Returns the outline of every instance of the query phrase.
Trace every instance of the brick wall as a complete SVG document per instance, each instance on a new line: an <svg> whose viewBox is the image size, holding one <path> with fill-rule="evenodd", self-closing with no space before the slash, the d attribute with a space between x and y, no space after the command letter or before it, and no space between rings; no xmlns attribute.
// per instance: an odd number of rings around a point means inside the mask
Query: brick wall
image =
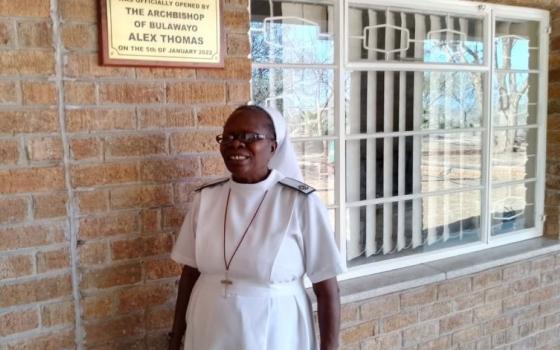
<svg viewBox="0 0 560 350"><path fill-rule="evenodd" d="M468 350L560 349L560 254L550 254L541 257L485 271L472 275L383 296L361 302L343 305L341 341L343 350L451 350Z"/></svg>
<svg viewBox="0 0 560 350"><path fill-rule="evenodd" d="M247 0L224 0L227 52L225 69L108 68L97 65L97 0L0 0L0 349L162 349L172 318L178 268L167 256L195 186L224 170L212 139L231 110L249 98L250 61L246 58L249 50ZM343 343L350 349L401 348L413 348L430 341L444 349L458 343L468 350L475 339L480 345L509 344L519 341L540 344L544 338L558 336L559 286L559 258L550 256L534 262L526 262L450 282L344 306ZM547 175L547 234L558 236L560 217L560 26L559 0L509 1L509 3L553 9L550 73L549 133Z"/></svg>
<svg viewBox="0 0 560 350"><path fill-rule="evenodd" d="M191 189L209 177L222 174L224 170L213 140L231 109L249 99L250 61L246 58L249 52L247 0L225 0L224 18L227 46L224 69L109 68L98 66L97 0L19 0L0 2L0 167L0 349L113 349L127 347L161 349L171 322L176 290L175 281L180 268L167 258L176 232L188 207Z"/></svg>

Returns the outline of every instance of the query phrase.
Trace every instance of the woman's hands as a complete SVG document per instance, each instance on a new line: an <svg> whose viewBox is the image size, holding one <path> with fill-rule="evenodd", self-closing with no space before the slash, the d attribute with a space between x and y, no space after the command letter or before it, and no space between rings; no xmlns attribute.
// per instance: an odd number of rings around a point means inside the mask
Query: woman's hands
<svg viewBox="0 0 560 350"><path fill-rule="evenodd" d="M175 313L172 332L170 334L169 350L181 350L181 342L186 329L186 313L191 293L194 286L200 274L198 269L185 265L182 270L181 276L179 280L179 287L175 309Z"/></svg>
<svg viewBox="0 0 560 350"><path fill-rule="evenodd" d="M318 319L320 335L320 350L334 350L338 348L338 342L340 323L340 299L338 283L335 277L313 284L313 289L317 299Z"/></svg>

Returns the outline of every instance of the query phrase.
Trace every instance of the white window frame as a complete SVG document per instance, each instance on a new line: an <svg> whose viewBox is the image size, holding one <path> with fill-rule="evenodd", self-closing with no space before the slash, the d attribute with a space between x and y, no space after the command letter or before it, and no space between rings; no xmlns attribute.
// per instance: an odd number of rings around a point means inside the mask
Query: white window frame
<svg viewBox="0 0 560 350"><path fill-rule="evenodd" d="M548 56L549 12L538 9L454 0L434 0L422 2L410 0L335 0L331 1L292 1L301 3L323 4L327 3L334 6L334 63L330 65L253 63L253 68L317 68L334 70L334 96L335 134L330 136L298 138L294 141L335 140L335 204L328 208L336 209L336 222L335 233L342 255L346 262L346 210L354 203L347 203L345 186L346 180L346 149L346 141L361 137L345 134L345 101L345 77L348 71L464 71L480 72L484 74L484 93L483 118L480 130L483 134L482 151L482 177L480 186L474 187L482 191L480 241L459 246L401 257L397 257L353 267L339 278L343 280L419 264L490 248L541 236L543 232L546 152L546 129L548 85ZM491 173L492 137L495 129L489 116L492 112L492 89L494 57L493 49L494 27L495 20L501 18L540 21L539 43L538 92L537 124L528 127L538 129L535 178L522 180L518 183L534 182L535 186L535 227L491 237L490 207L491 199ZM483 18L484 63L480 65L407 62L389 62L383 61L362 63L350 62L348 58L348 8L353 5L363 5L384 8L412 10L417 13L449 12L455 15L477 16ZM461 132L460 130L429 130L426 134ZM358 202L371 204L388 201L383 198ZM393 132L396 136L425 133L424 132ZM423 193L403 196L407 199L424 197ZM524 74L529 71L516 71Z"/></svg>

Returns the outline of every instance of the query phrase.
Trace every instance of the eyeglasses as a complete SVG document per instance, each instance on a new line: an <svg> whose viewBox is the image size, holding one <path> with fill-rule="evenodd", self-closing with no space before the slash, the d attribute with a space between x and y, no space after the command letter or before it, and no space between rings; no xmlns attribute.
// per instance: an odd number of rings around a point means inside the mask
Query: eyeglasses
<svg viewBox="0 0 560 350"><path fill-rule="evenodd" d="M274 138L266 136L267 135L256 133L241 133L237 134L221 134L216 136L216 141L220 144L228 144L232 142L237 139L239 141L245 144L249 144L255 142L266 139L274 140Z"/></svg>

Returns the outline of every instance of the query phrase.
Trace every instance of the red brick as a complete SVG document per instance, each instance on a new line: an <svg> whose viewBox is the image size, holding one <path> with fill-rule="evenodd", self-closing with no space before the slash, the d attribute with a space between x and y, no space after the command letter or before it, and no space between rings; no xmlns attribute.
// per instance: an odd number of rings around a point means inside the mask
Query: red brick
<svg viewBox="0 0 560 350"><path fill-rule="evenodd" d="M140 335L144 333L144 325L143 316L139 315L132 315L110 320L104 320L99 322L86 324L85 329L86 334L85 338L88 345L104 342L115 339L120 339L137 335Z"/></svg>
<svg viewBox="0 0 560 350"><path fill-rule="evenodd" d="M138 79L145 79L149 80L156 79L169 79L167 78L175 79L179 78L184 79L188 79L195 78L196 74L196 69L180 68L168 68L148 67L146 68L136 68L136 75Z"/></svg>
<svg viewBox="0 0 560 350"><path fill-rule="evenodd" d="M181 82L177 83L169 83L167 86L167 101L171 103L191 104L194 103L225 103L225 84L222 82Z"/></svg>
<svg viewBox="0 0 560 350"><path fill-rule="evenodd" d="M164 154L166 153L166 148L167 140L165 134L155 134L151 135L136 135L113 137L105 140L106 157L119 157L142 156Z"/></svg>
<svg viewBox="0 0 560 350"><path fill-rule="evenodd" d="M117 298L118 302L118 311L121 313L126 313L158 305L165 304L173 300L175 292L175 288L174 285L146 285L129 288L119 291Z"/></svg>
<svg viewBox="0 0 560 350"><path fill-rule="evenodd" d="M76 192L77 204L80 214L89 213L95 213L107 211L109 207L109 191L101 190L96 191L80 192Z"/></svg>
<svg viewBox="0 0 560 350"><path fill-rule="evenodd" d="M172 154L207 152L216 152L220 149L214 137L219 133L217 132L190 132L188 133L176 133L171 135L170 142L170 146Z"/></svg>
<svg viewBox="0 0 560 350"><path fill-rule="evenodd" d="M111 244L112 259L114 260L127 259L165 254L170 252L173 244L171 236L165 235L158 235L160 236L146 237L114 241Z"/></svg>
<svg viewBox="0 0 560 350"><path fill-rule="evenodd" d="M91 24L75 23L65 23L62 28L62 35L61 33L62 42L65 48L70 50L77 49L85 49L94 50L98 48L97 35L98 35L96 26Z"/></svg>
<svg viewBox="0 0 560 350"><path fill-rule="evenodd" d="M167 181L184 179L199 175L199 162L194 158L177 158L175 159L147 160L141 163L141 168L140 172L142 181Z"/></svg>
<svg viewBox="0 0 560 350"><path fill-rule="evenodd" d="M73 301L65 301L67 302L56 303L44 305L41 309L41 318L43 326L50 327L59 325L64 324L70 324L74 322L74 305Z"/></svg>
<svg viewBox="0 0 560 350"><path fill-rule="evenodd" d="M405 308L408 307L415 306L432 303L436 298L436 290L435 286L427 286L429 287L424 287L406 291L405 293L401 295L401 307Z"/></svg>
<svg viewBox="0 0 560 350"><path fill-rule="evenodd" d="M340 314L342 328L346 325L353 324L357 322L359 320L360 316L360 310L358 304L354 303L349 303L345 304L342 304ZM370 317L366 317L367 320Z"/></svg>
<svg viewBox="0 0 560 350"><path fill-rule="evenodd" d="M440 325L440 334L442 334L456 330L472 324L473 320L473 311L466 311L458 313L443 318L439 321Z"/></svg>
<svg viewBox="0 0 560 350"><path fill-rule="evenodd" d="M19 43L20 47L46 48L50 48L52 44L52 39L53 35L52 28L50 22L43 21L39 22L33 21L23 22L18 23L17 28Z"/></svg>
<svg viewBox="0 0 560 350"><path fill-rule="evenodd" d="M107 242L90 242L82 245L79 247L80 265L92 265L101 264L105 263L108 259L108 254L109 250Z"/></svg>
<svg viewBox="0 0 560 350"><path fill-rule="evenodd" d="M40 138L28 139L26 147L28 156L30 161L40 161L61 160L63 157L63 149L62 142L61 138L57 137L44 137Z"/></svg>
<svg viewBox="0 0 560 350"><path fill-rule="evenodd" d="M0 314L0 336L5 336L13 334L31 330L36 328L39 326L39 322L37 313L35 309L30 309L23 311L17 311Z"/></svg>
<svg viewBox="0 0 560 350"><path fill-rule="evenodd" d="M22 0L16 1L4 0L0 0L0 12L4 16L34 17L46 17L50 16L50 1L46 0Z"/></svg>
<svg viewBox="0 0 560 350"><path fill-rule="evenodd" d="M175 109L170 108L166 109L155 109L141 110L138 121L140 129L151 129L174 128L181 128L194 126L194 117L191 109L185 108L181 108Z"/></svg>
<svg viewBox="0 0 560 350"><path fill-rule="evenodd" d="M17 227L0 228L0 251L30 247L35 247L63 242L64 240L64 230L58 225L50 223L51 224L39 225L33 225Z"/></svg>
<svg viewBox="0 0 560 350"><path fill-rule="evenodd" d="M404 330L402 333L403 342L404 346L409 346L435 338L438 334L438 326L437 321L433 322L425 322L418 325L413 326Z"/></svg>
<svg viewBox="0 0 560 350"><path fill-rule="evenodd" d="M173 320L174 312L174 307L166 306L150 309L146 312L146 327L149 329L171 329Z"/></svg>
<svg viewBox="0 0 560 350"><path fill-rule="evenodd" d="M14 255L12 256L6 256L0 257L0 280L10 278L14 278L33 274L33 263L31 255Z"/></svg>
<svg viewBox="0 0 560 350"><path fill-rule="evenodd" d="M159 231L161 228L160 211L159 207L155 209L150 209L144 210L140 213L141 229L142 233L149 233Z"/></svg>
<svg viewBox="0 0 560 350"><path fill-rule="evenodd" d="M227 102L230 103L244 104L251 100L250 87L248 83L245 82L241 83L227 83Z"/></svg>
<svg viewBox="0 0 560 350"><path fill-rule="evenodd" d="M18 162L19 156L19 148L17 140L0 140L0 164L14 164Z"/></svg>
<svg viewBox="0 0 560 350"><path fill-rule="evenodd" d="M73 185L77 187L88 187L101 185L114 184L133 182L138 180L138 171L136 163L129 164L117 163L115 164L83 165L76 165L71 168L71 177Z"/></svg>
<svg viewBox="0 0 560 350"><path fill-rule="evenodd" d="M370 321L355 325L341 330L340 335L340 339L343 345L357 342L361 340L369 338L375 334L376 326L374 322Z"/></svg>
<svg viewBox="0 0 560 350"><path fill-rule="evenodd" d="M96 138L82 138L78 139L74 139L70 140L70 149L73 159L78 160L84 160L88 159L91 160L96 159L100 159L102 155L102 149L103 143L100 139Z"/></svg>
<svg viewBox="0 0 560 350"><path fill-rule="evenodd" d="M133 110L124 110L113 109L109 110L66 110L66 124L69 132L82 132L103 131L108 130L112 131L117 130L131 130L135 128L135 116Z"/></svg>
<svg viewBox="0 0 560 350"><path fill-rule="evenodd" d="M248 32L249 18L249 14L247 10L241 11L224 11L224 24L228 31L228 33L238 33L242 34Z"/></svg>
<svg viewBox="0 0 560 350"><path fill-rule="evenodd" d="M227 34L227 52L228 56L241 56L247 58L250 52L250 44L247 35L239 34L232 34Z"/></svg>
<svg viewBox="0 0 560 350"><path fill-rule="evenodd" d="M42 251L37 253L37 271L40 273L48 272L54 270L69 268L70 266L70 254L67 248L57 249L59 250L46 251Z"/></svg>
<svg viewBox="0 0 560 350"><path fill-rule="evenodd" d="M0 224L12 223L21 222L25 220L27 216L27 206L28 206L26 198L9 198L5 199L0 199Z"/></svg>
<svg viewBox="0 0 560 350"><path fill-rule="evenodd" d="M405 312L404 311L399 313L392 316L387 317L382 320L383 324L383 332L390 332L399 329L404 328L416 323L418 321L416 313L409 311Z"/></svg>
<svg viewBox="0 0 560 350"><path fill-rule="evenodd" d="M141 186L125 187L112 190L110 195L111 199L111 207L115 209L142 207L152 207L172 204L172 189L170 185L148 185L146 186Z"/></svg>
<svg viewBox="0 0 560 350"><path fill-rule="evenodd" d="M483 289L500 283L502 275L501 269L492 269L494 270L485 271L480 273L473 276L472 286L473 290Z"/></svg>
<svg viewBox="0 0 560 350"><path fill-rule="evenodd" d="M80 239L86 239L104 237L108 236L133 233L138 231L138 219L136 213L126 212L97 217L89 217L80 219L79 233Z"/></svg>
<svg viewBox="0 0 560 350"><path fill-rule="evenodd" d="M48 335L42 335L34 337L28 337L24 340L20 340L14 341L6 345L6 350L18 350L22 349L29 350L68 350L75 349L74 339L75 339L73 330L61 330L57 331L52 331L48 332Z"/></svg>
<svg viewBox="0 0 560 350"><path fill-rule="evenodd" d="M64 189L64 176L62 168L55 167L51 168L33 168L17 169L4 171L0 171L0 193L8 194L9 193L36 192L40 192L58 190Z"/></svg>
<svg viewBox="0 0 560 350"><path fill-rule="evenodd" d="M200 109L197 114L199 126L211 126L222 127L230 114L231 114L236 107L228 106L221 106L217 107L208 107Z"/></svg>
<svg viewBox="0 0 560 350"><path fill-rule="evenodd" d="M49 75L54 73L54 53L45 51L11 51L0 53L0 69L1 75L20 75L24 76L31 75Z"/></svg>
<svg viewBox="0 0 560 350"><path fill-rule="evenodd" d="M484 304L485 300L485 292L486 291L482 290L477 292L472 292L468 294L459 296L450 301L455 305L455 310L463 310L468 309ZM501 292L491 288L487 290L488 299L485 301L490 302L500 298Z"/></svg>
<svg viewBox="0 0 560 350"><path fill-rule="evenodd" d="M209 68L205 69L197 69L197 79L209 79L230 80L234 79L239 80L244 80L248 81L244 84L246 89L249 88L249 84L247 83L251 77L251 60L246 57L239 58L227 57L224 61L224 69L213 69Z"/></svg>
<svg viewBox="0 0 560 350"><path fill-rule="evenodd" d="M39 219L48 218L61 217L66 216L67 193L61 192L57 193L42 195L38 195L34 196L34 217Z"/></svg>
<svg viewBox="0 0 560 350"><path fill-rule="evenodd" d="M96 88L94 83L84 82L68 81L64 81L64 97L67 104L81 105L96 104Z"/></svg>
<svg viewBox="0 0 560 350"><path fill-rule="evenodd" d="M0 83L0 103L5 104L16 104L18 101L18 96L17 92L18 86L15 82L9 82L5 81ZM1 37L2 35L2 24L0 21L0 46L2 41Z"/></svg>
<svg viewBox="0 0 560 350"><path fill-rule="evenodd" d="M187 203L192 202L194 194L194 190L199 187L204 183L199 181L192 183L181 183L175 184L174 188L175 198L175 203L181 204L182 203Z"/></svg>
<svg viewBox="0 0 560 350"><path fill-rule="evenodd" d="M67 55L67 63L65 67L65 74L69 77L85 77L89 78L102 77L123 77L134 78L134 70L126 67L120 67L100 66L99 63L97 54L89 53L71 53Z"/></svg>
<svg viewBox="0 0 560 350"><path fill-rule="evenodd" d="M15 34L13 29L13 25L11 21L1 21L0 24L0 46L5 47L11 47L14 45L15 41Z"/></svg>
<svg viewBox="0 0 560 350"><path fill-rule="evenodd" d="M83 316L86 320L102 318L109 316L113 314L113 299L111 295L105 295L103 296L96 296L86 297L82 300Z"/></svg>
<svg viewBox="0 0 560 350"><path fill-rule="evenodd" d="M71 295L72 291L71 279L70 274L66 275L48 278L15 284L5 285L0 285L0 295L3 295L0 299L0 307L4 307L27 304L35 302L44 301Z"/></svg>
<svg viewBox="0 0 560 350"><path fill-rule="evenodd" d="M163 209L163 225L164 229L179 229L183 222L186 214L186 210L182 208L174 207L167 207Z"/></svg>
<svg viewBox="0 0 560 350"><path fill-rule="evenodd" d="M154 260L146 261L145 264L146 278L151 280L171 277L178 277L181 273L181 269L180 265L171 260L167 258L162 260Z"/></svg>
<svg viewBox="0 0 560 350"><path fill-rule="evenodd" d="M134 284L142 280L142 270L140 264L129 264L127 265L113 266L104 268L86 271L83 275L81 283L81 287L85 289L94 288L107 288L122 285Z"/></svg>
<svg viewBox="0 0 560 350"><path fill-rule="evenodd" d="M61 0L58 2L62 19L69 20L95 22L97 21L97 4L95 1L85 0Z"/></svg>
<svg viewBox="0 0 560 350"><path fill-rule="evenodd" d="M201 158L202 170L202 176L227 176L228 173L223 160L221 156L215 157L205 157Z"/></svg>
<svg viewBox="0 0 560 350"><path fill-rule="evenodd" d="M102 85L99 88L99 95L100 103L134 104L141 104L158 103L164 101L164 90L162 84L152 83L111 83Z"/></svg>
<svg viewBox="0 0 560 350"><path fill-rule="evenodd" d="M54 132L58 131L58 117L55 111L45 110L37 110L39 111L19 112L0 112L0 134L32 133L41 132Z"/></svg>
<svg viewBox="0 0 560 350"><path fill-rule="evenodd" d="M468 278L455 279L444 282L437 286L437 291L438 299L454 298L455 297L467 293L471 291L471 277L466 277Z"/></svg>
<svg viewBox="0 0 560 350"><path fill-rule="evenodd" d="M442 316L450 314L453 310L453 304L449 301L444 302L440 302L429 305L424 306L418 309L418 314L419 320L422 321L438 318L442 317Z"/></svg>

